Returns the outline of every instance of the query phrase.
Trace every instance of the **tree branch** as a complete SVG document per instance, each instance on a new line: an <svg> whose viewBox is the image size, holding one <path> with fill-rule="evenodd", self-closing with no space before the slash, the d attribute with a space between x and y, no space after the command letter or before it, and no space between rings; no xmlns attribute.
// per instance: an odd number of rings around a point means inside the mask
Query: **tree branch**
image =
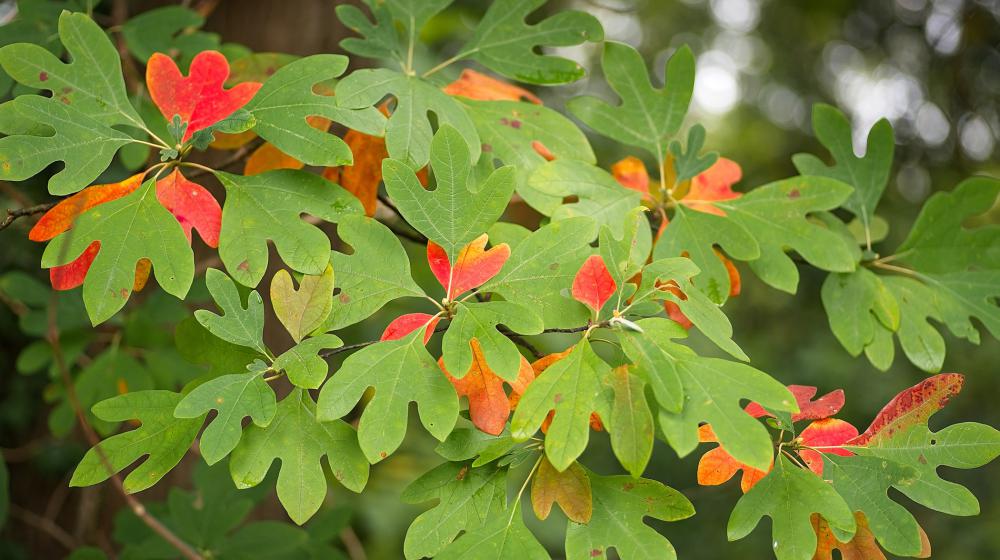
<svg viewBox="0 0 1000 560"><path fill-rule="evenodd" d="M23 217L30 216L46 212L54 206L55 206L56 202L51 202L18 209L6 209L7 215L0 224L0 231L8 227L16 220Z"/></svg>

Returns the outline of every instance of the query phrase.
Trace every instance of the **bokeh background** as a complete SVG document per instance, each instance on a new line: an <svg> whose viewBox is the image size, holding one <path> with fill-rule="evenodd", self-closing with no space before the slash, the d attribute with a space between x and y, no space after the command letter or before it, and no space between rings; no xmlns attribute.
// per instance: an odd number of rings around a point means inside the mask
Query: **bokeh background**
<svg viewBox="0 0 1000 560"><path fill-rule="evenodd" d="M856 147L862 147L867 129L880 118L888 118L895 128L897 143L893 175L878 211L890 224L889 238L880 246L888 251L900 242L925 199L973 174L1000 176L996 147L1000 139L1000 0L552 0L537 15L573 8L588 11L601 19L608 39L630 43L644 54L657 78L674 48L688 43L697 55L698 76L688 124L702 123L708 131L707 146L738 162L745 172L739 190L796 174L790 156L801 151L824 154L811 134L810 108L816 101L836 105L846 112L854 125ZM758 367L786 383L817 385L821 392L844 388L848 404L840 415L863 430L888 398L926 376L899 356L890 371L879 373L862 358L852 360L831 335L818 295L824 275L805 266L798 294L793 297L766 287L746 272L742 295L726 305L740 343ZM85 447L47 436L52 381L43 375L26 376L15 373L15 357L32 339L20 332L13 313L0 304L0 445L11 470L14 511L42 513L58 499L56 522L72 531L109 537L111 520L120 503L109 489L64 490L67 476ZM205 29L259 52L274 51L304 54L341 51L336 43L350 33L335 19L331 0L223 0L209 18ZM680 523L651 523L670 538L682 559L770 558L768 521L744 541L728 544L724 532L729 512L739 496L738 483L704 489L695 483L697 454L681 459L659 442L646 475L679 489L693 501L699 514ZM373 469L373 478L362 496L335 490L330 501L353 508L356 530L370 559L399 559L405 527L425 506L401 505L398 494L406 484L439 462L429 437L413 428L402 450ZM927 510L892 492L913 511L930 537L935 558L962 560L1000 558L1000 461L975 471L942 470L945 477L969 486L982 502L981 516L956 519ZM964 392L933 419L932 427L970 419L1000 427L1000 343L986 335L979 347L949 337L945 370L968 374ZM487 2L460 0L430 23L424 33L426 63L449 56L469 37ZM66 551L24 523L22 512L7 523L0 538L0 557L59 558ZM572 85L536 90L547 104L557 108L579 93L610 95L600 75L598 46L586 45L558 51L592 69L588 78ZM41 247L24 241L24 226L0 233L0 272L19 269L43 279L37 268ZM394 305L344 336L347 341L375 339L392 316L413 309ZM566 521L557 510L546 522L530 524L558 559ZM605 436L597 435L582 462L607 474L618 470ZM591 139L603 166L634 153L594 135ZM161 500L169 483L189 488L193 460L186 463L146 496ZM418 281L429 288L434 285L418 249L411 245ZM260 518L282 519L281 510L267 500L253 514ZM551 350L564 349L569 340L552 337L541 345ZM166 2L129 2L133 14ZM278 349L290 344L277 332L267 334ZM1000 224L1000 211L977 219ZM9 206L10 186L3 186L0 202ZM713 349L696 338L693 343L707 354ZM40 185L30 195L39 202L44 199ZM525 473L514 473L511 480L518 485Z"/></svg>

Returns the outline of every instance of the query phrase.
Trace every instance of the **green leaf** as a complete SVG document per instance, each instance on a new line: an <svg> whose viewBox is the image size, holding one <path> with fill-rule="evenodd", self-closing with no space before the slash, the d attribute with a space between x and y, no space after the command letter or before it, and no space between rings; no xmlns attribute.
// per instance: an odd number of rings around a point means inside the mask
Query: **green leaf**
<svg viewBox="0 0 1000 560"><path fill-rule="evenodd" d="M66 264L77 258L95 241L100 241L100 249L86 276L83 287L83 298L90 320L96 325L110 318L123 307L128 300L134 285L136 264L143 258L151 261L156 280L167 293L182 299L187 293L194 276L193 252L180 224L156 199L154 182L150 180L128 195L92 208L83 214L75 221L73 229L58 236L50 242L42 256L42 267L49 268Z"/></svg>
<svg viewBox="0 0 1000 560"><path fill-rule="evenodd" d="M622 331L620 339L624 353L634 365L636 373L649 383L655 396L658 405L671 412L681 412L684 399L683 386L666 342L674 338L684 338L686 334L682 327L673 321L663 318L651 318L642 320L637 323L642 329L641 333Z"/></svg>
<svg viewBox="0 0 1000 560"><path fill-rule="evenodd" d="M9 75L26 86L52 92L53 98L72 106L92 119L105 125L126 125L143 128L143 122L129 101L122 75L119 53L101 28L85 14L65 11L59 17L59 36L73 62L64 63L53 53L38 45L27 43L19 43L0 48L0 64ZM53 190L53 194L66 194L73 191L57 192Z"/></svg>
<svg viewBox="0 0 1000 560"><path fill-rule="evenodd" d="M534 435L539 429L549 412L554 410L554 416L545 437L545 452L548 459L558 471L564 470L577 459L587 446L590 429L589 421L591 413L596 411L605 416L606 403L598 402L602 388L601 382L612 370L602 359L595 354L587 339L583 339L574 348L572 352L546 369L544 373L531 382L519 402L511 422L511 433L516 440L523 441Z"/></svg>
<svg viewBox="0 0 1000 560"><path fill-rule="evenodd" d="M374 21L369 20L357 6L349 5L337 5L336 14L339 20L348 28L362 36L362 38L350 37L342 40L339 45L346 51L363 57L396 61L401 67L405 64L398 35L393 17L386 3L365 2L373 13Z"/></svg>
<svg viewBox="0 0 1000 560"><path fill-rule="evenodd" d="M443 124L432 141L430 159L436 186L432 191L421 185L413 170L405 162L395 159L383 160L383 173L386 190L408 223L444 249L453 262L462 248L484 232L500 217L507 206L515 186L514 169L508 166L493 171L485 181L477 185L469 153L458 130Z"/></svg>
<svg viewBox="0 0 1000 560"><path fill-rule="evenodd" d="M627 213L639 205L641 197L639 192L625 188L610 174L597 166L585 162L568 159L559 159L547 163L537 169L529 178L529 186L533 189L561 202L563 198L573 196L577 198L576 202L557 205L550 214L553 222L579 216L590 217L600 225L609 227L615 235L623 235L623 224Z"/></svg>
<svg viewBox="0 0 1000 560"><path fill-rule="evenodd" d="M279 255L290 268L305 274L321 274L330 262L330 240L321 229L302 220L300 216L305 213L330 222L336 222L343 216L362 213L361 203L346 190L325 180L314 174L299 170L282 169L251 176L234 175L216 171L216 175L225 188L227 194L223 211L219 247L220 257L235 280L246 286L256 286L264 276L268 262L268 240L273 241Z"/></svg>
<svg viewBox="0 0 1000 560"><path fill-rule="evenodd" d="M202 51L219 49L220 40L218 34L195 31L204 25L204 17L197 12L183 6L165 6L138 14L128 19L121 27L121 32L130 53L144 63L156 52L167 53L173 56L178 55L186 66L195 55Z"/></svg>
<svg viewBox="0 0 1000 560"><path fill-rule="evenodd" d="M870 455L912 467L916 470L916 478L894 486L901 492L914 501L929 508L953 515L967 516L979 514L980 509L978 500L966 487L941 479L937 472L939 466L967 469L978 468L988 463L1000 455L1000 431L986 425L968 422L951 425L937 432L930 431L925 419L922 423L900 429L887 437L871 441L868 447L851 447L850 450L862 455Z"/></svg>
<svg viewBox="0 0 1000 560"><path fill-rule="evenodd" d="M583 262L593 251L589 245L597 234L597 227L593 220L585 218L576 218L543 226L512 248L511 256L497 275L480 288L480 292L492 292L509 301L523 305L540 313L546 328L579 326L587 321L590 312L586 307L569 297L569 291L575 276Z"/></svg>
<svg viewBox="0 0 1000 560"><path fill-rule="evenodd" d="M314 88L317 84L340 76L347 67L348 59L343 55L318 54L293 61L279 69L265 81L262 87L246 107L256 119L255 132L283 152L308 165L327 166L351 165L354 159L347 144L337 136L312 127L306 120L310 117L322 117L367 134L382 136L385 125L385 117L370 104L347 108L336 96L317 94Z"/></svg>
<svg viewBox="0 0 1000 560"><path fill-rule="evenodd" d="M967 269L971 267L978 269L1000 269L1000 225L991 224L968 229L962 225L970 218L985 213L993 207L1000 192L1000 180L984 177L966 179L952 191L936 193L928 199L913 225L906 239L896 251L896 258L923 273L943 274Z"/></svg>
<svg viewBox="0 0 1000 560"><path fill-rule="evenodd" d="M854 192L849 186L836 180L820 177L796 177L771 183L755 189L740 198L713 203L727 214L727 218L743 226L756 240L760 247L760 258L750 261L750 266L763 281L776 288L791 293L797 290L798 272L793 260L784 252L790 249L799 253L805 261L823 270L838 272L849 272L854 270L856 262L850 245L836 232L808 218L810 213L836 208Z"/></svg>
<svg viewBox="0 0 1000 560"><path fill-rule="evenodd" d="M482 526L493 517L507 517L501 513L506 509L506 470L490 466L474 469L463 463L444 463L421 476L403 491L401 498L404 503L417 504L432 500L439 500L436 506L418 516L408 528L404 542L404 556L410 560L435 555L451 543L460 532L473 530Z"/></svg>
<svg viewBox="0 0 1000 560"><path fill-rule="evenodd" d="M123 485L126 492L135 493L151 487L180 462L193 442L203 422L203 418L189 419L176 419L172 413L183 396L170 391L153 390L127 393L98 403L92 409L97 418L110 422L122 422L128 420L139 420L140 426L136 429L113 436L99 443L100 453L95 446L87 452L74 472L69 486L77 487L94 485L102 482L144 457L144 461L124 478ZM114 472L109 472L101 458L102 453Z"/></svg>
<svg viewBox="0 0 1000 560"><path fill-rule="evenodd" d="M499 514L480 527L467 531L435 556L435 560L506 560L512 558L523 560L550 560L550 555L527 528L517 507L511 516Z"/></svg>
<svg viewBox="0 0 1000 560"><path fill-rule="evenodd" d="M676 184L692 178L709 169L718 159L718 152L709 152L701 156L705 138L705 128L700 124L696 124L689 129L687 141L686 151L682 149L679 141L675 140L670 142L669 149L672 156Z"/></svg>
<svg viewBox="0 0 1000 560"><path fill-rule="evenodd" d="M761 257L761 247L747 229L735 221L728 218L691 209L678 204L669 224L654 247L654 259L674 258L684 255L691 259L700 271L697 283L700 290L707 294L712 301L721 304L729 297L731 283L726 266L715 251L715 246L719 246L731 258L743 261L751 261Z"/></svg>
<svg viewBox="0 0 1000 560"><path fill-rule="evenodd" d="M444 440L454 426L458 416L458 398L455 391L423 344L423 330L419 329L404 338L373 344L351 355L323 387L318 402L318 417L325 420L343 417L355 407L370 386L376 391L361 416L358 428L361 449L372 464L382 460L398 448L406 433L409 402L416 402L421 421L427 430L438 440Z"/></svg>
<svg viewBox="0 0 1000 560"><path fill-rule="evenodd" d="M645 383L640 377L629 372L627 366L614 369L607 380L614 394L610 415L605 420L607 429L610 434L612 449L622 466L635 478L640 478L652 455L654 430L653 417L644 392Z"/></svg>
<svg viewBox="0 0 1000 560"><path fill-rule="evenodd" d="M576 97L567 104L569 111L594 130L616 141L647 150L658 161L662 161L670 138L679 130L688 108L693 93L695 64L693 53L684 45L672 55L666 65L664 88L653 88L641 55L631 46L621 43L606 41L601 65L608 84L620 98L621 103L616 106L594 97Z"/></svg>
<svg viewBox="0 0 1000 560"><path fill-rule="evenodd" d="M270 297L276 316L295 341L299 342L306 336L321 326L326 320L333 307L334 269L328 265L321 275L303 275L299 284L299 290L295 289L291 275L285 270L279 270L272 279L270 287Z"/></svg>
<svg viewBox="0 0 1000 560"><path fill-rule="evenodd" d="M336 330L351 325L369 317L387 303L401 297L422 297L425 293L411 278L409 258L398 238L385 226L376 220L363 216L344 216L338 224L337 233L341 240L353 249L353 253L332 252L331 263L336 272L338 293L334 300L332 311L318 330L323 331Z"/></svg>
<svg viewBox="0 0 1000 560"><path fill-rule="evenodd" d="M740 499L732 512L727 528L728 540L733 541L746 537L766 515L772 519L772 545L778 560L811 560L816 549L817 539L811 520L813 512L820 514L838 534L852 535L856 528L854 516L849 506L831 485L810 471L796 467L780 454L773 469Z"/></svg>
<svg viewBox="0 0 1000 560"><path fill-rule="evenodd" d="M503 75L524 82L549 85L573 82L585 76L585 69L576 62L556 56L538 54L542 47L561 47L578 45L587 41L597 42L604 39L603 29L595 16L580 11L563 10L534 24L527 24L524 19L544 4L546 0L498 0L492 3L477 27L473 36L460 51L459 58L470 58Z"/></svg>
<svg viewBox="0 0 1000 560"><path fill-rule="evenodd" d="M619 308L623 300L630 296L635 286L628 283L642 268L648 260L652 246L652 233L643 207L635 207L626 214L621 234L616 236L610 227L602 225L599 235L599 253L617 287L616 292L618 299L615 308Z"/></svg>
<svg viewBox="0 0 1000 560"><path fill-rule="evenodd" d="M566 557L571 558L607 558L607 549L614 548L621 560L676 559L676 553L669 541L657 531L643 522L646 516L663 521L675 521L691 517L695 513L693 505L679 492L657 481L620 475L616 476L600 476L590 473L594 507L592 517L588 525L568 521L566 541Z"/></svg>
<svg viewBox="0 0 1000 560"><path fill-rule="evenodd" d="M223 314L219 315L208 310L195 310L195 316L199 323L217 337L228 342L252 349L264 355L268 355L268 351L263 341L264 317L263 299L255 290L250 292L247 298L247 308L243 306L242 299L235 283L223 272L217 269L211 268L206 271L206 284L210 293Z"/></svg>
<svg viewBox="0 0 1000 560"><path fill-rule="evenodd" d="M277 497L292 520L300 526L318 511L326 496L328 485L320 459L325 455L334 477L351 491L360 492L368 481L369 467L358 446L356 434L349 424L339 420L319 421L314 413L315 406L307 391L295 389L277 405L277 412L267 428L252 425L247 428L240 443L233 452L230 462L230 472L235 485L241 489L255 486L264 480L274 460L280 460L280 468L277 481Z"/></svg>
<svg viewBox="0 0 1000 560"><path fill-rule="evenodd" d="M768 410L797 412L796 400L785 386L763 372L748 365L716 358L700 357L688 348L672 342L665 337L670 334L664 330L662 334L654 330L655 343L672 358L683 388L685 400L681 411L677 414L661 408L659 415L659 424L669 443L681 458L690 453L698 444L698 426L702 421L711 424L722 446L737 460L760 470L767 470L773 457L772 441L765 426L746 413L740 405L741 400L755 401ZM637 322L643 329L648 320Z"/></svg>
<svg viewBox="0 0 1000 560"><path fill-rule="evenodd" d="M443 338L442 349L445 367L455 378L462 378L472 366L473 355L470 343L473 338L477 339L487 363L492 371L505 380L512 381L517 380L522 356L513 341L497 330L499 325L503 325L515 333L529 335L540 334L544 328L540 318L530 309L519 304L503 301L478 303L467 302L457 304L457 311Z"/></svg>
<svg viewBox="0 0 1000 560"><path fill-rule="evenodd" d="M480 141L474 124L457 100L449 96L433 85L418 78L387 69L361 69L353 72L337 84L335 100L339 106L348 109L361 109L375 105L388 95L396 98L396 107L389 119L385 134L387 150L391 158L404 162L413 169L420 169L431 159L432 130L429 114L434 113L439 126L446 124L452 126L466 146L465 157L477 162L481 150Z"/></svg>
<svg viewBox="0 0 1000 560"><path fill-rule="evenodd" d="M284 370L288 376L289 381L296 386L306 389L318 389L327 376L329 366L323 357L317 355L320 350L337 348L343 345L342 339L332 334L322 334L311 338L307 338L283 353L274 360L273 368L277 370Z"/></svg>
<svg viewBox="0 0 1000 560"><path fill-rule="evenodd" d="M229 372L246 370L246 366L258 359L264 359L264 355L254 350L225 341L213 335L192 316L189 316L179 322L174 332L174 341L180 355L189 362L197 364L206 364L210 366L209 377L216 377Z"/></svg>
<svg viewBox="0 0 1000 560"><path fill-rule="evenodd" d="M200 451L207 464L213 465L230 453L238 444L243 431L242 422L245 417L250 417L254 424L266 428L276 414L276 401L274 392L264 379L259 370L246 373L226 375L216 378L196 387L177 404L173 414L178 418L203 418L210 410L217 410L216 414L202 434L200 440Z"/></svg>
<svg viewBox="0 0 1000 560"><path fill-rule="evenodd" d="M584 133L569 119L556 111L537 104L515 101L480 101L461 97L457 99L474 123L482 143L483 152L515 168L517 191L528 204L548 216L562 204L562 197L540 191L529 184L528 178L535 169L545 164L546 160L535 147L537 142L543 146L558 160L570 159L592 164L596 163L596 158Z"/></svg>
<svg viewBox="0 0 1000 560"><path fill-rule="evenodd" d="M9 135L0 139L0 180L20 181L38 174L54 162L61 161L66 166L48 180L48 191L55 195L71 194L90 184L110 165L118 149L133 141L132 137L108 126L77 109L53 99L32 95L23 95L0 106L0 110L5 114L0 131ZM15 116L42 130L29 130L11 126L10 119Z"/></svg>
<svg viewBox="0 0 1000 560"><path fill-rule="evenodd" d="M879 277L866 268L860 267L851 273L831 273L824 282L821 292L822 301L830 323L831 330L851 356L856 356L875 341L876 331L884 328L894 331L900 327L900 311L898 302Z"/></svg>
<svg viewBox="0 0 1000 560"><path fill-rule="evenodd" d="M886 496L890 486L905 487L917 476L913 468L880 458L855 455L847 456L824 454L823 476L830 481L834 488L844 499L853 512L864 512L870 529L882 547L893 554L901 556L918 556L922 548L919 524L914 517L903 506Z"/></svg>
<svg viewBox="0 0 1000 560"><path fill-rule="evenodd" d="M749 357L732 339L733 329L728 317L723 313L719 305L694 284L694 278L699 272L688 259L680 257L655 260L644 268L642 282L632 302L640 302L646 299L666 299L675 303L689 320L708 338L720 348L739 360L749 361ZM684 295L684 298L657 287L657 282L665 282L674 281Z"/></svg>
<svg viewBox="0 0 1000 560"><path fill-rule="evenodd" d="M843 113L834 107L823 104L815 104L813 108L812 121L814 131L818 139L829 151L835 162L829 167L812 154L797 154L793 156L793 162L800 174L827 177L835 179L853 187L855 191L842 203L843 207L860 219L866 231L871 231L870 223L889 178L894 150L894 137L891 124L884 118L875 123L868 134L865 156L859 157L855 155L851 125Z"/></svg>

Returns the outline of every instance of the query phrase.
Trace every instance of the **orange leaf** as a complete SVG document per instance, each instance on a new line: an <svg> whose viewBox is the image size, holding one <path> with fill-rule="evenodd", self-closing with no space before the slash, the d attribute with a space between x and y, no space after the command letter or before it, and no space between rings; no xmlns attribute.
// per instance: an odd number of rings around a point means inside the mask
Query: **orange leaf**
<svg viewBox="0 0 1000 560"><path fill-rule="evenodd" d="M242 147L257 137L256 133L251 130L233 134L224 133L216 131L212 134L214 139L211 143L210 147L221 150L230 150Z"/></svg>
<svg viewBox="0 0 1000 560"><path fill-rule="evenodd" d="M33 241L47 241L68 230L79 215L97 205L123 197L137 189L143 181L145 174L141 173L132 176L118 183L95 185L89 186L75 194L64 199L47 211L39 220L30 231L28 237Z"/></svg>
<svg viewBox="0 0 1000 560"><path fill-rule="evenodd" d="M572 286L572 296L577 300L598 312L616 290L617 286L614 280L610 275L602 258L598 255L591 255L583 264L574 279Z"/></svg>
<svg viewBox="0 0 1000 560"><path fill-rule="evenodd" d="M649 189L650 179L646 167L640 159L633 156L628 156L612 165L611 170L612 174L624 187L641 193L645 196L649 196Z"/></svg>
<svg viewBox="0 0 1000 560"><path fill-rule="evenodd" d="M833 560L833 550L839 550L841 560L886 560L885 556L880 549L874 536L870 529L866 516L861 511L855 512L856 530L854 536L849 542L845 543L838 541L830 529L826 520L817 514L813 514L812 523L817 535L817 549L812 560ZM921 542L921 550L916 558L927 558L931 556L931 546L928 538L924 530L918 526Z"/></svg>
<svg viewBox="0 0 1000 560"><path fill-rule="evenodd" d="M690 208L703 212L719 215L726 215L723 211L711 203L738 198L743 195L732 190L732 185L741 179L742 171L738 164L726 158L719 158L710 168L697 176L692 180L690 189L680 202Z"/></svg>
<svg viewBox="0 0 1000 560"><path fill-rule="evenodd" d="M810 399L817 393L817 388L812 386L788 385L787 387L795 398L800 411L792 416L792 421L809 420L820 420L835 415L843 406L845 402L844 392L840 389L833 391L814 401ZM757 403L750 403L744 410L755 418L772 415L767 412Z"/></svg>
<svg viewBox="0 0 1000 560"><path fill-rule="evenodd" d="M811 447L834 447L843 445L857 436L858 432L857 428L845 421L833 418L827 418L812 422L799 434L802 444ZM822 477L823 470L822 452L841 456L854 455L849 450L839 448L825 449L821 452L809 449L800 449L799 455L811 470Z"/></svg>
<svg viewBox="0 0 1000 560"><path fill-rule="evenodd" d="M473 357L472 365L465 376L460 379L455 378L445 369L443 359L439 359L439 365L460 396L468 397L470 417L474 425L483 432L493 435L499 435L503 430L511 410L511 402L503 388L504 380L495 374L489 367L483 355L478 339L472 337L470 341ZM513 392L519 395L523 393L530 381L534 379L534 373L531 366L522 355L517 379L510 384Z"/></svg>
<svg viewBox="0 0 1000 560"><path fill-rule="evenodd" d="M697 480L700 485L720 485L728 481L739 471L743 471L740 487L743 493L747 492L769 473L770 468L766 471L762 471L739 462L720 446L706 452L699 460L697 472ZM699 426L699 442L717 442L717 439L709 424Z"/></svg>
<svg viewBox="0 0 1000 560"><path fill-rule="evenodd" d="M203 240L210 247L218 247L222 215L221 206L207 189L187 179L176 168L171 174L157 182L156 193L158 201L179 221L190 243L192 229L196 229Z"/></svg>
<svg viewBox="0 0 1000 560"><path fill-rule="evenodd" d="M329 168L324 173L325 178L330 169L339 169L339 181L334 180L360 200L368 216L374 216L379 186L382 179L382 160L388 157L384 138L361 133L354 130L349 130L343 138L348 145L354 155L354 165L337 168Z"/></svg>
<svg viewBox="0 0 1000 560"><path fill-rule="evenodd" d="M187 141L193 134L222 120L249 102L262 85L257 82L245 82L226 90L222 87L229 74L229 64L221 53L214 51L204 51L195 56L191 63L189 75L184 77L172 58L157 52L148 60L146 75L147 86L152 100L169 122L176 114L188 125L182 141Z"/></svg>
<svg viewBox="0 0 1000 560"><path fill-rule="evenodd" d="M530 92L522 88L470 69L464 69L459 78L443 88L444 92L449 95L464 97L477 100L493 101L495 100L526 101L537 104L542 104L541 100Z"/></svg>
<svg viewBox="0 0 1000 560"><path fill-rule="evenodd" d="M447 291L449 300L467 291L481 286L499 272L511 254L508 244L501 244L485 250L488 239L487 234L483 234L464 247L457 256L454 268L450 265L448 257L443 248L432 242L427 243L427 256L431 271L439 282Z"/></svg>
<svg viewBox="0 0 1000 560"><path fill-rule="evenodd" d="M402 338L417 329L426 326L424 341L425 344L429 341L439 320L439 316L434 316L424 313L412 313L399 316L391 322L384 331L380 339L381 341L394 340Z"/></svg>
<svg viewBox="0 0 1000 560"><path fill-rule="evenodd" d="M553 503L558 503L568 519L577 523L589 523L593 512L593 501L590 480L585 470L575 462L562 472L557 471L543 455L533 479L531 487L531 500L534 511L539 520L544 520L549 516Z"/></svg>
<svg viewBox="0 0 1000 560"><path fill-rule="evenodd" d="M868 445L873 441L877 442L883 437L890 437L898 430L917 424L926 422L931 415L945 406L950 398L961 391L965 377L956 373L945 373L932 376L898 394L885 405L865 432L850 442L853 445Z"/></svg>

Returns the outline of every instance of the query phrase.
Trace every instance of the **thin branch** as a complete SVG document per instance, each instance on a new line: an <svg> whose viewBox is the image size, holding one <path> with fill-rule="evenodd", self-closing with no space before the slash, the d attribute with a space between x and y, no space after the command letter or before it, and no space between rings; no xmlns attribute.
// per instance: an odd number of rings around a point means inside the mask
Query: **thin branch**
<svg viewBox="0 0 1000 560"><path fill-rule="evenodd" d="M516 344L527 350L536 360L541 358L543 355L534 345L529 342L522 336L501 325L498 325L498 331Z"/></svg>
<svg viewBox="0 0 1000 560"><path fill-rule="evenodd" d="M7 209L7 215L0 224L0 230L7 228L16 220L20 218L43 213L55 206L56 202L50 202L19 209Z"/></svg>
<svg viewBox="0 0 1000 560"><path fill-rule="evenodd" d="M381 222L397 236L405 239L419 245L425 245L428 243L428 239L421 234L407 231L407 230L400 228L396 225L388 222Z"/></svg>
<svg viewBox="0 0 1000 560"><path fill-rule="evenodd" d="M258 138L245 144L231 154L228 158L213 166L214 169L223 170L240 161L261 146L264 142L262 139ZM189 178L195 178L210 173L207 167L196 170L188 175Z"/></svg>
<svg viewBox="0 0 1000 560"><path fill-rule="evenodd" d="M59 331L56 319L58 303L55 292L53 292L48 309L48 321L47 338L52 349L52 354L66 391L66 396L85 435L106 470L113 484L134 514L146 525L180 553L187 560L203 560L202 556L192 547L148 512L143 503L137 498L125 490L122 480L100 446L100 439L87 420L81 403L77 394L61 348Z"/></svg>
<svg viewBox="0 0 1000 560"><path fill-rule="evenodd" d="M79 547L79 543L67 532L51 520L40 516L11 502L9 506L9 510L12 517L31 527L43 532L68 550L72 551Z"/></svg>
<svg viewBox="0 0 1000 560"><path fill-rule="evenodd" d="M351 560L367 560L367 556L360 540L354 530L350 526L346 526L341 532L339 536Z"/></svg>

